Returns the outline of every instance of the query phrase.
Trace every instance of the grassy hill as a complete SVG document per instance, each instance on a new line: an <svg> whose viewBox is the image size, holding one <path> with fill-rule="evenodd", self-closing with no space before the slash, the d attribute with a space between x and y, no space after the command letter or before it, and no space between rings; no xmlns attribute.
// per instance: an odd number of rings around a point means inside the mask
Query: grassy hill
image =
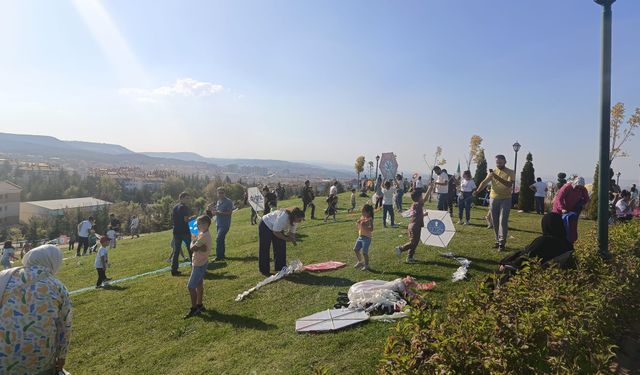
<svg viewBox="0 0 640 375"><path fill-rule="evenodd" d="M298 232L303 241L297 247L287 246L288 261L298 258L305 264L331 260L348 262L348 268L322 274L302 273L266 286L239 303L234 301L235 296L263 279L257 268L257 227L250 225L248 209L243 209L234 214L232 228L227 238L227 262L211 263L205 281L205 306L209 309L204 315L187 320L182 319L190 305L186 284L190 268L183 268L184 276L174 277L165 272L121 283L104 290L93 290L72 296L74 318L71 350L67 358L67 369L75 374L304 374L327 370L332 374L375 374L385 340L394 324L378 322L368 322L350 329L326 334L296 334L295 319L332 307L338 292L347 290L353 283L368 279L392 280L410 274L422 281L437 281L437 287L425 295L442 306L451 294L485 278L485 274L492 272L503 254L491 249L493 234L486 226L483 218L486 208L472 210L472 226L457 226L458 231L448 250L472 260L469 281L453 283L449 280L459 264L436 254L444 249L419 246L416 255L418 264L406 264L394 255L393 247L406 241L407 219L399 218L400 229L382 229L380 213L376 213L376 228L370 252L372 270L368 272L355 270L352 248L357 236L354 222L359 216L346 213L347 194L340 196L338 224L306 219ZM107 272L114 280L166 267L171 233L162 232L120 242L117 249L109 253L113 266ZM75 258L71 252L65 252L66 259L58 276L71 291L94 285L97 276L93 266L94 256ZM521 248L539 234L539 216L512 211L509 249ZM281 202L281 207L298 204L298 200ZM593 223L583 221L581 231ZM358 208L367 200L359 198Z"/></svg>

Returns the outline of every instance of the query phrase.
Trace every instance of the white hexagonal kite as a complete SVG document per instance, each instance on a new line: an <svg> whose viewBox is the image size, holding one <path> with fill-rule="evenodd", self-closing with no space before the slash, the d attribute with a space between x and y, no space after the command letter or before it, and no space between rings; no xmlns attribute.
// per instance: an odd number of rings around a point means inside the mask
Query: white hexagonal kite
<svg viewBox="0 0 640 375"><path fill-rule="evenodd" d="M422 228L421 233L421 241L426 245L446 248L453 237L456 231L450 215L448 211L430 210L426 210L425 217L425 227Z"/></svg>

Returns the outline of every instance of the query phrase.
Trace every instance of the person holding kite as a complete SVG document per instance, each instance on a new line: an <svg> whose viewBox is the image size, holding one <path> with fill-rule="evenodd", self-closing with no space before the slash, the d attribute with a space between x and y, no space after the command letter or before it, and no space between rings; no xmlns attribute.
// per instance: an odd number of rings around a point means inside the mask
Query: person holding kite
<svg viewBox="0 0 640 375"><path fill-rule="evenodd" d="M285 209L279 209L263 216L259 228L259 269L262 274L266 276L270 276L270 249L273 244L274 264L275 272L279 271L286 266L286 243L290 242L295 246L297 245L296 232L297 226L305 217L304 213L299 207Z"/></svg>

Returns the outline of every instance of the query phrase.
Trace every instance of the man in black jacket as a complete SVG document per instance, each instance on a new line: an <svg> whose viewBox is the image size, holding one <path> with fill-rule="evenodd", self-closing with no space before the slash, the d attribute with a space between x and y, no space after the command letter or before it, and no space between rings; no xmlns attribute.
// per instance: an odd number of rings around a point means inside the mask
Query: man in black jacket
<svg viewBox="0 0 640 375"><path fill-rule="evenodd" d="M302 190L303 212L306 213L307 206L311 208L311 219L315 219L315 205L312 201L316 198L313 190L310 186L310 181L306 179L304 186Z"/></svg>

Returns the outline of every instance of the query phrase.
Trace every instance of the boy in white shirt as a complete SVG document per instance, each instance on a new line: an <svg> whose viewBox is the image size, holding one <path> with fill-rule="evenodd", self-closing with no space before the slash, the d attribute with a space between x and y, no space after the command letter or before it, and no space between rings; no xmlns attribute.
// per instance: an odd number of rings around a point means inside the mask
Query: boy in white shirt
<svg viewBox="0 0 640 375"><path fill-rule="evenodd" d="M106 236L102 236L100 239L100 247L96 255L96 259L94 264L98 275L98 279L96 284L96 288L102 288L104 282L111 280L111 279L106 277L106 270L109 266L108 257L108 251L106 247L109 242L109 238Z"/></svg>

